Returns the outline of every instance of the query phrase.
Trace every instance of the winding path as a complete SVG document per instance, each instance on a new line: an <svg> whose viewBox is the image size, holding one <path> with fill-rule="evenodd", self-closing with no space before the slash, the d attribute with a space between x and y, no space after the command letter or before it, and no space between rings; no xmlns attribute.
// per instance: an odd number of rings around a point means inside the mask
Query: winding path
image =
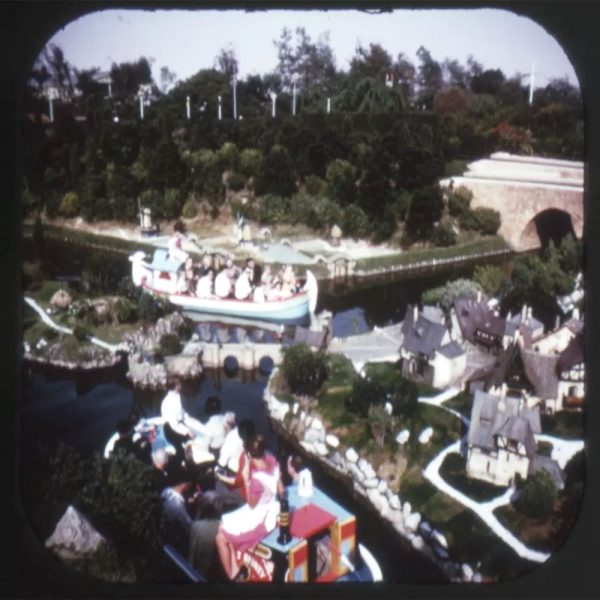
<svg viewBox="0 0 600 600"><path fill-rule="evenodd" d="M36 301L28 297L24 297L25 302L35 311L36 311L45 324L54 329L63 333L69 334L73 333L72 329L59 325L52 320L47 314L42 307L39 306ZM94 336L88 336L88 341L113 353L113 354L125 348L122 344L110 344Z"/></svg>
<svg viewBox="0 0 600 600"><path fill-rule="evenodd" d="M501 524L494 514L494 510L510 503L514 490L510 487L501 495L487 502L478 502L460 492L449 484L441 477L439 470L446 456L452 452L459 452L462 440L458 440L439 453L427 466L423 472L424 476L441 491L471 510L481 518L495 534L514 550L520 557L537 562L543 562L549 558L550 554L534 550L526 546ZM566 440L543 434L535 436L536 440L549 442L553 444L552 456L563 468L571 457L585 446L582 440ZM443 406L443 402L451 398L461 390L451 388L433 397L420 397L419 402L439 407L456 416L468 426L471 422L455 410Z"/></svg>

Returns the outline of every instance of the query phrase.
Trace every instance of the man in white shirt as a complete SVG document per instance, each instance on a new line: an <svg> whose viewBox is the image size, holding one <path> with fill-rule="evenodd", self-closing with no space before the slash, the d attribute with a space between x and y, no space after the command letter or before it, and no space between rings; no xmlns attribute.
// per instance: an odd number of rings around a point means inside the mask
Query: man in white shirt
<svg viewBox="0 0 600 600"><path fill-rule="evenodd" d="M235 286L235 298L239 300L245 300L249 297L252 292L251 278L252 278L252 269L246 266L236 281Z"/></svg>
<svg viewBox="0 0 600 600"><path fill-rule="evenodd" d="M215 295L221 298L226 298L231 294L232 286L231 281L228 275L227 267L222 267L215 279L214 285L215 291Z"/></svg>
<svg viewBox="0 0 600 600"><path fill-rule="evenodd" d="M213 297L213 292L214 272L211 268L204 276L200 277L197 284L196 291L196 296L200 298L209 298Z"/></svg>
<svg viewBox="0 0 600 600"><path fill-rule="evenodd" d="M225 415L221 414L221 400L216 396L209 396L206 401L205 406L205 410L208 420L204 426L204 440L209 451L217 455L224 442L226 434L229 430L226 420Z"/></svg>
<svg viewBox="0 0 600 600"><path fill-rule="evenodd" d="M204 425L199 421L190 416L183 408L181 401L181 383L177 380L169 383L169 390L161 404L161 416L165 419L164 430L165 437L175 448L178 457L183 457L184 455L182 444L186 441L204 433Z"/></svg>
<svg viewBox="0 0 600 600"><path fill-rule="evenodd" d="M235 419L235 413L228 412L224 414L225 420L225 426L227 431L223 443L220 448L218 462L219 466L223 468L227 468L233 473L237 472L240 454L243 450L243 441L239 434Z"/></svg>

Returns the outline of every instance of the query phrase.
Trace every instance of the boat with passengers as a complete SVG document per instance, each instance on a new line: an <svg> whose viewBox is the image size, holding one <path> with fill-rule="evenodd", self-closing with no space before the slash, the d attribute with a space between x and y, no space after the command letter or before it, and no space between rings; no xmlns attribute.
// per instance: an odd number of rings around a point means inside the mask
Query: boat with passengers
<svg viewBox="0 0 600 600"><path fill-rule="evenodd" d="M371 552L357 540L357 525L355 516L348 510L313 483L307 493L296 483L286 487L289 508L286 517L288 525L288 538L281 538L282 513L279 519L279 526L272 530L254 547L239 553L238 560L247 570L246 582L296 583L311 582L373 582L382 581L381 569ZM163 447L169 454L175 454L175 449L165 438L163 428L165 420L160 416L139 420L134 429L134 439L147 435L154 448ZM164 554L190 582L203 582L207 579L192 565L183 551L167 540L161 541ZM207 481L205 474L214 470L216 462L213 456L189 442L187 447L189 460L203 471L203 482ZM116 431L108 441L104 450L104 457L109 459L119 435Z"/></svg>
<svg viewBox="0 0 600 600"><path fill-rule="evenodd" d="M306 270L306 276L297 290L288 297L268 298L258 301L252 298L241 300L231 297L199 297L187 291L181 291L180 283L184 267L184 260L175 259L166 249L156 249L150 259L144 251L138 251L129 256L132 267L132 282L154 296L166 298L173 304L189 311L198 311L203 313L287 323L306 317L315 311L318 297L318 284L314 275L310 270Z"/></svg>

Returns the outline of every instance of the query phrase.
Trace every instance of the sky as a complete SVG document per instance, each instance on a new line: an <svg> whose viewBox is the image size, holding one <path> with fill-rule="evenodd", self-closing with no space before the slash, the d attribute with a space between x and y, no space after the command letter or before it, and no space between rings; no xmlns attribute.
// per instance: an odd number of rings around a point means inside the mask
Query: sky
<svg viewBox="0 0 600 600"><path fill-rule="evenodd" d="M530 19L505 10L491 9L404 9L382 14L371 14L354 10L310 11L275 10L250 12L227 10L163 10L151 11L118 9L92 13L67 24L49 40L62 48L67 62L79 69L95 67L108 71L113 63L135 61L143 55L151 60L154 79L160 84L159 70L165 65L182 81L204 68L210 68L221 49L233 50L239 62L240 78L252 73L264 74L276 69L277 53L273 41L279 39L282 29L303 26L314 42L327 31L338 69L346 70L357 46L379 43L395 58L401 51L413 64L418 65L416 53L420 45L428 49L435 60L454 59L465 65L470 54L486 68L502 70L508 78L518 73L529 74L534 63L534 86L545 86L550 79L566 77L574 86L579 83L572 65L557 41L539 25Z"/></svg>

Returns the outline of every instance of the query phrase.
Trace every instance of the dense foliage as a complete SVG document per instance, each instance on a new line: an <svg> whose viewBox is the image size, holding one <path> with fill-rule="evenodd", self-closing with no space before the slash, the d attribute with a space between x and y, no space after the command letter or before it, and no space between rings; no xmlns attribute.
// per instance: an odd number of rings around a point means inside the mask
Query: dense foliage
<svg viewBox="0 0 600 600"><path fill-rule="evenodd" d="M453 243L448 229L434 229L443 207L435 185L452 161L477 158L497 150L581 160L583 151L583 118L580 91L561 79L537 90L533 106L528 105L526 87L518 77L510 79L497 69L487 69L471 58L465 66L454 60L437 61L426 48L420 47L414 65L401 53L395 60L380 44L359 45L347 71L337 67L327 36L314 40L301 27L293 32L286 29L275 43L278 59L275 71L237 81L237 112L244 120L233 121L231 76L238 68L234 52L221 51L213 69L204 69L181 82L164 66L159 87L153 80L148 58L112 65L112 97L98 80L99 69L74 70L60 49L50 44L34 65L23 99L25 152L24 209L31 214L44 210L48 216L82 217L89 221L105 219L136 220L139 200L159 219L193 218L197 201L206 200L214 206L213 216L232 193L243 192L259 203L254 215L264 223L294 220L318 228L338 223L345 233L388 239L404 222L408 240L428 240L434 232L436 245ZM449 199L449 209L462 228L489 234L498 230L497 213L461 206L456 199ZM301 191L326 206L327 223L307 211L294 215L288 203L282 201L280 214L261 210L271 196L288 200ZM49 84L59 90L53 125L43 124L42 115L48 106L42 91ZM272 119L270 91L277 92L276 117ZM139 119L139 92L146 102L144 119ZM292 81L296 82L296 115L292 116ZM222 97L223 119L217 120L217 95ZM187 120L185 108L188 95L192 112ZM332 113L325 114L329 97Z"/></svg>
<svg viewBox="0 0 600 600"><path fill-rule="evenodd" d="M299 344L283 348L283 360L280 368L283 376L292 393L299 395L315 395L319 390L327 378L329 371L329 359L326 353L319 351L313 351L310 347L305 344Z"/></svg>
<svg viewBox="0 0 600 600"><path fill-rule="evenodd" d="M520 491L518 500L515 503L519 510L531 517L542 519L550 515L554 509L554 504L557 498L557 489L550 475L543 469L527 477Z"/></svg>

